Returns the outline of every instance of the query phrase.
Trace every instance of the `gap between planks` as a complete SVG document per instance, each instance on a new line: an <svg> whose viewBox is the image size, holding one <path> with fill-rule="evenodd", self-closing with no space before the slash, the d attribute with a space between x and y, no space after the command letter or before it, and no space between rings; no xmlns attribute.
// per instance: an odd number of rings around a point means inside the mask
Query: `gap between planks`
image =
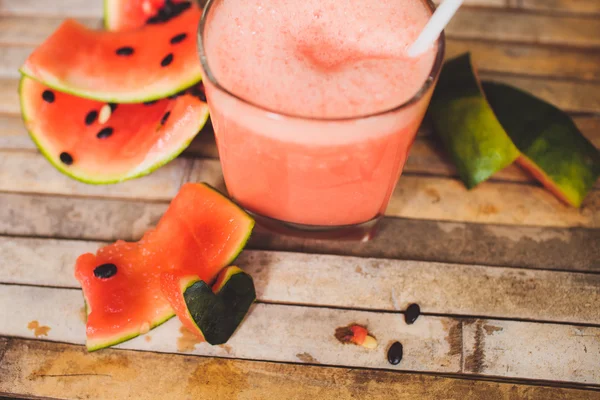
<svg viewBox="0 0 600 400"><path fill-rule="evenodd" d="M585 324L600 326L600 275L569 272L539 271L510 268L491 268L485 266L351 257L281 252L246 251L234 262L253 276L259 301L269 303L399 312L412 303L418 303L424 313L436 315L458 315ZM103 243L92 242L15 238L0 237L0 283L70 288L80 288L73 274L76 257L84 253L93 252Z"/></svg>
<svg viewBox="0 0 600 400"><path fill-rule="evenodd" d="M0 362L0 392L11 394L75 398L80 397L93 398L130 399L132 394L144 393L147 399L163 399L166 392L172 399L211 398L227 398L233 395L247 399L276 399L299 400L328 399L349 400L358 397L375 400L420 398L424 400L478 398L506 399L511 398L568 398L574 400L600 399L600 393L572 388L556 387L557 383L512 382L470 379L432 375L293 364L209 358L111 349L89 355L81 346L17 339L0 339L0 349L3 345L7 354L4 362ZM74 369L85 375L71 376ZM158 390L147 391L148 386ZM546 384L554 387L540 386Z"/></svg>
<svg viewBox="0 0 600 400"><path fill-rule="evenodd" d="M407 325L397 314L362 311L263 304L254 304L244 321L225 346L211 346L202 342L186 353L217 357L300 363L306 363L308 358L297 356L308 352L312 364L381 369L395 369L418 372L460 373L468 375L499 376L509 378L551 380L596 385L600 384L600 371L597 367L597 355L600 351L600 328L492 320L479 320L422 316L412 325ZM34 336L27 326L33 320L51 328L44 340L83 344L85 340L85 326L81 318L82 299L80 291L76 290L0 285L0 320L9 322L0 326L0 335L30 338ZM182 324L174 318L149 332L150 340L141 336L115 347L119 348L171 353L179 353L177 342ZM335 329L352 323L365 324L380 344L375 351L339 343L334 336ZM404 345L404 357L401 364L395 367L387 363L386 350L397 339Z"/></svg>
<svg viewBox="0 0 600 400"><path fill-rule="evenodd" d="M577 227L600 228L600 191L591 191L580 209L564 205L542 187L506 182L485 182L469 192L459 180L448 178L406 175L401 177L386 211L386 216L445 221L555 227ZM89 185L78 182L49 167L45 158L40 154L29 152L0 152L0 191L36 194L53 194L160 201L168 202L176 195L182 182L206 182L226 193L220 163L216 160L179 158L145 177L114 185L107 191L105 186Z"/></svg>
<svg viewBox="0 0 600 400"><path fill-rule="evenodd" d="M358 243L351 241L332 241L296 238L269 233L257 227L248 244L254 249L320 253L366 257L417 260L544 269L595 272L600 271L600 229L531 227L450 222L394 218L382 219L375 239L365 243ZM155 226L168 206L164 203L76 198L68 196L41 196L0 193L0 234L12 236L39 236L70 239L114 241L118 239L129 240L138 240L146 230Z"/></svg>

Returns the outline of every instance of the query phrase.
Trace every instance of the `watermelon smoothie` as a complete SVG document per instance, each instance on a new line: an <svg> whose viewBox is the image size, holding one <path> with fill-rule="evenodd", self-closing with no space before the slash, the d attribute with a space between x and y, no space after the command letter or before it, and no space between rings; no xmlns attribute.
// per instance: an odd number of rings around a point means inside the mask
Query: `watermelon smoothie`
<svg viewBox="0 0 600 400"><path fill-rule="evenodd" d="M416 58L409 58L406 53L430 17L433 6L424 0L381 0L369 3L353 0L210 0L206 6L199 31L199 48L207 97L226 185L231 196L251 213L296 228L314 230L337 229L376 221L384 212L401 173L418 128L426 111L443 59L443 35L430 50Z"/></svg>

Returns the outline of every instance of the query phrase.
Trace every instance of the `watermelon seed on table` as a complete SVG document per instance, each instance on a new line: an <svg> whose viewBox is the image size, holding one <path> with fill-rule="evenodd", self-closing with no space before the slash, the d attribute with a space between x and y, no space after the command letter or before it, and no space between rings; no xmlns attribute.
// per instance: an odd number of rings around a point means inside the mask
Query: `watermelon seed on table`
<svg viewBox="0 0 600 400"><path fill-rule="evenodd" d="M45 90L42 94L42 97L45 101L49 103L53 103L55 100L55 96L53 92L49 90Z"/></svg>

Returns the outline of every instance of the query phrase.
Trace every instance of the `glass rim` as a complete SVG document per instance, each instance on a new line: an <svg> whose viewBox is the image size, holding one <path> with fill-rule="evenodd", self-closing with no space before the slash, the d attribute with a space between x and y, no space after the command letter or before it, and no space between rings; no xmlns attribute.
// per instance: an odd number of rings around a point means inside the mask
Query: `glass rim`
<svg viewBox="0 0 600 400"><path fill-rule="evenodd" d="M391 108L372 113L355 115L346 117L316 117L280 111L258 104L246 98L240 96L223 87L218 81L212 72L208 64L208 58L204 46L204 33L209 12L214 3L219 0L207 0L205 4L198 28L197 35L197 46L202 68L211 84L218 90L245 104L269 114L285 118L298 119L310 121L335 122L351 121L390 114L409 107L423 98L428 91L434 84L440 73L443 65L445 52L445 32L443 30L436 41L438 48L432 67L428 75L420 89L407 101ZM424 0L433 13L436 8L432 0Z"/></svg>

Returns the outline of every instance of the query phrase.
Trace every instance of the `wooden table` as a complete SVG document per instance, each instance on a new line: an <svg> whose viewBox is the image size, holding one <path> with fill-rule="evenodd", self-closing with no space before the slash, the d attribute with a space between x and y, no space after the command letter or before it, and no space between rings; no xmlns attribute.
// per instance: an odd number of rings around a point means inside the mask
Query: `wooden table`
<svg viewBox="0 0 600 400"><path fill-rule="evenodd" d="M19 119L18 68L33 48L52 32L65 16L75 16L91 26L99 26L101 0L2 0L0 6L0 394L19 397L137 399L205 398L276 399L518 399L600 399L600 192L598 184L580 209L565 207L518 168L511 166L474 190L467 193L425 122L392 200L377 239L368 243L303 240L257 232L238 263L255 277L259 301L228 345L212 347L192 342L175 319L144 336L112 349L89 354L84 349L84 324L81 318L82 296L72 272L76 256L116 239L134 240L156 223L183 181L205 181L224 189L212 133L203 132L184 155L148 177L110 187L86 186L57 173L36 150ZM484 77L519 86L572 113L584 134L600 147L600 0L468 0L448 29L448 57L470 50ZM355 322L367 325L380 344L376 350L338 343L334 337L335 328ZM386 362L386 350L397 339L404 345L404 359L396 367ZM402 312L412 302L420 304L423 314L413 326L405 324Z"/></svg>

